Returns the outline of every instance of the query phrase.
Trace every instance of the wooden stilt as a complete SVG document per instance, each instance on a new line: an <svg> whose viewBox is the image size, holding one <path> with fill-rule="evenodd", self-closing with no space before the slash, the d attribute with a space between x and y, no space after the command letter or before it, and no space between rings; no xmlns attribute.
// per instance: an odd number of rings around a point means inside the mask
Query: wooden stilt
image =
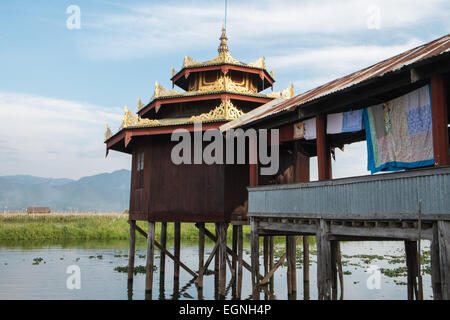
<svg viewBox="0 0 450 320"><path fill-rule="evenodd" d="M304 296L304 300L309 300L310 298L310 291L309 270L309 236L303 236L303 284Z"/></svg>
<svg viewBox="0 0 450 320"><path fill-rule="evenodd" d="M316 240L317 246L317 275L318 297L319 300L330 300L332 295L331 293L332 287L332 278L331 255L331 246L330 242L326 237L328 226L326 222L321 218L318 223L319 223L317 230Z"/></svg>
<svg viewBox="0 0 450 320"><path fill-rule="evenodd" d="M431 245L431 252L430 256L431 260L431 276L432 282L433 296L434 300L442 300L441 276L440 266L439 247L439 236L437 222L433 224L433 235Z"/></svg>
<svg viewBox="0 0 450 320"><path fill-rule="evenodd" d="M291 266L292 272L291 276L292 280L292 291L293 299L296 299L297 286L296 267L296 237L294 236L290 236L291 256Z"/></svg>
<svg viewBox="0 0 450 320"><path fill-rule="evenodd" d="M241 299L242 293L242 287L243 267L243 256L242 258L243 252L243 234L242 225L238 225L238 233L237 260L237 289L236 295L237 299Z"/></svg>
<svg viewBox="0 0 450 320"><path fill-rule="evenodd" d="M219 299L224 299L226 295L226 238L228 223L218 223L217 230L219 231L218 235L219 247L218 245L219 252L218 257L219 255Z"/></svg>
<svg viewBox="0 0 450 320"><path fill-rule="evenodd" d="M181 227L180 222L175 222L174 225L174 255L175 259L174 264L174 277L175 279L179 279L180 264L177 262L180 261L180 251Z"/></svg>
<svg viewBox="0 0 450 320"><path fill-rule="evenodd" d="M231 275L232 279L231 280L232 296L235 297L237 292L237 266L238 246L238 235L239 229L238 225L233 225L232 228L232 250L234 254L232 256L231 271Z"/></svg>
<svg viewBox="0 0 450 320"><path fill-rule="evenodd" d="M338 280L337 273L337 263L336 265L337 257L337 241L330 241L330 253L331 273L332 279L331 277L332 295L332 300L337 300L337 294L338 290L337 285Z"/></svg>
<svg viewBox="0 0 450 320"><path fill-rule="evenodd" d="M154 245L159 249L162 251L164 251L166 255L176 263L178 264L190 274L195 278L197 278L197 274L189 268L172 254L167 250L162 247L155 239L154 241ZM136 231L137 231L143 235L144 237L148 238L148 236L146 232L142 230L139 226L136 225Z"/></svg>
<svg viewBox="0 0 450 320"><path fill-rule="evenodd" d="M199 268L197 284L201 289L203 286L203 275L204 255L204 245L205 237L203 229L204 231L204 223L201 224L203 228L199 228Z"/></svg>
<svg viewBox="0 0 450 320"><path fill-rule="evenodd" d="M131 283L133 282L133 276L135 257L135 251L136 231L136 222L135 220L131 220L129 221L130 227L130 244L129 255L128 276L128 282Z"/></svg>
<svg viewBox="0 0 450 320"><path fill-rule="evenodd" d="M450 221L437 221L437 229L439 245L439 251L440 273L441 286L442 298L444 300L450 300Z"/></svg>
<svg viewBox="0 0 450 320"><path fill-rule="evenodd" d="M289 240L289 236L286 236L286 250L287 270L287 277L286 275L287 283L287 291L288 299L292 294L292 270L290 260L291 262L291 253Z"/></svg>
<svg viewBox="0 0 450 320"><path fill-rule="evenodd" d="M167 222L162 222L161 225L161 230L160 239L161 243L160 243L164 250L161 250L160 255L160 281L162 280L164 284L165 272L165 264L166 258L165 260L166 254L165 254L167 239Z"/></svg>
<svg viewBox="0 0 450 320"><path fill-rule="evenodd" d="M148 222L148 229L147 248L146 271L145 285L145 289L146 293L150 295L150 299L151 297L152 288L153 282L153 274L154 254L154 250L155 228L155 222Z"/></svg>
<svg viewBox="0 0 450 320"><path fill-rule="evenodd" d="M269 270L272 270L274 267L274 238L275 237L271 236L269 238ZM274 277L271 277L269 283L269 291L271 296L270 299L273 299L274 293Z"/></svg>
<svg viewBox="0 0 450 320"><path fill-rule="evenodd" d="M205 235L211 239L212 241L217 242L217 238L209 231L210 230L204 229ZM251 266L249 264L244 261L242 261L243 267L250 271L251 273L252 269ZM231 248L226 247L227 253L231 255L235 255L234 254ZM201 228L201 227L197 222L196 226L197 228ZM264 278L260 275L257 276L261 279L263 279Z"/></svg>
<svg viewBox="0 0 450 320"><path fill-rule="evenodd" d="M214 270L215 274L218 274L219 270L220 260L220 258L218 254L215 256L214 263ZM217 242L219 238L219 235L220 231L218 229L218 225L216 222L215 227L215 235L216 233L215 241Z"/></svg>
<svg viewBox="0 0 450 320"><path fill-rule="evenodd" d="M263 259L264 273L264 277L270 271L269 266L269 236L263 236Z"/></svg>
<svg viewBox="0 0 450 320"><path fill-rule="evenodd" d="M407 284L408 300L413 300L418 298L417 275L418 277L417 254L417 241L404 241L406 258L407 274Z"/></svg>
<svg viewBox="0 0 450 320"><path fill-rule="evenodd" d="M260 300L259 279L259 237L257 231L257 227L256 223L254 219L250 219L251 233L251 255L252 277L252 295L254 300Z"/></svg>
<svg viewBox="0 0 450 320"><path fill-rule="evenodd" d="M342 256L341 252L340 243L339 241L336 241L336 261L339 280L340 290L340 295L339 299L342 300L344 299L344 281L343 277L342 260Z"/></svg>
<svg viewBox="0 0 450 320"><path fill-rule="evenodd" d="M289 277L288 290L288 298L291 299L295 299L296 297L297 286L296 285L296 243L295 236L287 236L287 252L286 250L287 257L286 255L288 266L288 273Z"/></svg>

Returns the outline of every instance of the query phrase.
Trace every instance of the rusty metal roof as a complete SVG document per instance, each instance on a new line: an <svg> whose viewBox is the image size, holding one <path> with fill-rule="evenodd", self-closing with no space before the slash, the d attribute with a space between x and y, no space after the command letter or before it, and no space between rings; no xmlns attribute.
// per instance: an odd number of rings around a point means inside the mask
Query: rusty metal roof
<svg viewBox="0 0 450 320"><path fill-rule="evenodd" d="M440 38L392 57L366 68L330 82L289 99L273 105L269 108L264 105L259 107L252 112L252 116L241 122L239 118L227 124L227 129L238 127L276 114L286 110L293 110L306 103L328 95L334 94L340 91L351 87L368 80L384 76L389 73L397 71L405 67L450 51L450 33Z"/></svg>

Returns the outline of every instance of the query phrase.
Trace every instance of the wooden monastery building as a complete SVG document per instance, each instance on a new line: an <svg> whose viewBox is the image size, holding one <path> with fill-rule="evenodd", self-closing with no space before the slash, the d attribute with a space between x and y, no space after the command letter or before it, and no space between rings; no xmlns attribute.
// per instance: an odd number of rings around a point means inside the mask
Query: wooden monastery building
<svg viewBox="0 0 450 320"><path fill-rule="evenodd" d="M233 219L243 220L242 214L247 198L247 188L249 184L250 172L248 164L179 164L174 164L171 159L171 152L177 142L171 140L171 133L178 128L188 130L194 139L194 123L201 123L203 131L210 129L217 129L223 124L275 99L283 99L293 97L293 90L292 86L281 92L261 93L268 88L272 88L275 81L273 72L267 72L264 57L253 63L243 63L233 58L229 51L225 29L223 27L217 57L207 62L198 62L189 57L185 57L181 70L177 72L172 68L172 84L184 91L168 90L156 82L154 94L150 102L144 105L138 100L137 115L126 108L122 125L117 133L112 134L108 126L105 138L107 151L114 150L132 155L132 171L129 216L130 221L132 246L129 273L134 262L134 235L137 221L149 221L149 235L154 238L154 222L163 222L162 234L165 234L166 222L175 222L175 264L179 268L179 242L180 222L196 222L201 229L200 242L201 249L200 270L203 266L203 234L206 230L203 223L208 222L216 223L218 245L216 259L216 263L222 272L221 294L224 295L225 285L226 231L233 214ZM152 291L151 274L147 276L146 290ZM155 242L149 241L149 251L153 252ZM148 266L153 264L152 257L148 255ZM178 269L174 274L178 278ZM128 279L132 279L131 272Z"/></svg>
<svg viewBox="0 0 450 320"><path fill-rule="evenodd" d="M163 282L166 255L174 261L174 278L178 279L180 266L191 275L200 291L203 285L203 275L214 258L219 298L226 297L226 268L231 269L234 297L241 299L242 268L252 272L252 297L259 300L262 291L267 299L273 298L274 274L286 260L288 297L295 298L297 290L296 269L296 248L299 240L303 239L303 298L309 300L309 236L315 236L317 248L317 282L319 299L335 299L344 297L340 241L401 240L405 245L409 299L423 299L423 292L420 259L422 239L431 240L431 268L434 299L450 299L450 156L449 142L450 34L294 97L292 86L280 93L262 93L274 84L274 74L267 71L264 58L248 64L239 61L230 56L225 31L223 27L217 57L207 62L198 62L186 56L180 71L172 70L171 83L184 91L167 90L157 83L150 103L143 104L138 99L137 114L126 109L122 125L117 133L112 134L108 127L105 136L106 149L132 154L132 171L129 218L130 228L130 248L128 278L132 285L136 231L148 238L146 290L151 298L153 257L155 247L161 250L160 271ZM261 164L173 164L170 153L177 142L170 139L175 129L186 129L194 138L199 121L203 130L216 129L225 134L230 129L278 129L279 141L270 140L269 145L279 147L279 169L275 175L261 175ZM332 167L335 148L366 140L368 154L367 167L371 175L333 180ZM180 222L194 222L199 230L199 254L198 273L192 270L180 260ZM242 259L242 225L250 223L251 227L251 266ZM286 252L278 261L274 261L274 236L286 236ZM172 221L175 225L174 254L166 250L166 227ZM310 157L317 157L319 181L310 181ZM208 259L204 260L204 241L206 235L216 243ZM227 247L226 236L229 223L233 226L232 248ZM257 141L249 139L246 146L247 153L258 149ZM260 269L259 237L263 237L263 273ZM162 222L160 243L155 238L155 222ZM135 221L148 221L148 231L142 230ZM206 222L215 222L215 234L204 227ZM384 174L373 173L395 171Z"/></svg>

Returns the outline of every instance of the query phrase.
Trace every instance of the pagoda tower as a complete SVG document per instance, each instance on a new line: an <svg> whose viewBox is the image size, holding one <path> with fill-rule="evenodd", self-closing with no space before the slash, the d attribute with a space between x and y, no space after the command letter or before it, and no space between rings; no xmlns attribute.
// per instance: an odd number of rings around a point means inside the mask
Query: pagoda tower
<svg viewBox="0 0 450 320"><path fill-rule="evenodd" d="M209 165L175 165L171 163L170 152L175 143L170 140L170 135L175 129L184 128L193 133L195 122L201 122L203 130L219 128L224 123L238 118L249 111L276 98L289 98L293 96L292 86L282 92L260 93L274 84L274 73L266 71L265 58L260 58L256 62L245 64L233 58L229 51L225 28L222 28L217 58L204 62L198 62L185 55L181 70L177 72L172 68L172 84L185 91L167 90L156 81L154 93L149 103L144 105L138 98L137 115L126 108L122 124L117 133L112 134L108 126L105 135L106 151L112 150L132 154L132 168L130 210L130 219L137 220L207 222L230 221L230 215L234 209L245 202L248 183L248 170L244 173L241 165ZM231 198L226 200L227 191L225 185L228 177L224 174L226 170L239 175L230 177L233 182Z"/></svg>
<svg viewBox="0 0 450 320"><path fill-rule="evenodd" d="M231 220L241 220L239 224L233 227L233 244L239 235L241 249L233 252L232 259L235 264L239 251L242 259L242 225L246 218L245 208L247 199L247 187L250 183L251 164L174 164L171 159L171 151L178 142L171 141L171 135L175 129L186 129L192 137L196 134L197 124L202 123L202 130L217 129L226 122L236 119L248 112L276 98L291 98L294 94L292 85L282 92L260 93L275 83L273 72L266 71L265 58L260 58L255 62L246 64L235 59L230 54L227 42L226 29L222 28L217 58L204 62L198 62L185 55L181 70L177 72L172 68L172 87L176 86L184 91L167 90L156 81L153 95L148 104L143 104L138 98L137 115L126 108L122 124L117 132L113 134L107 125L105 136L106 151L113 150L132 155L131 187L129 212L130 234L130 246L128 280L132 285L135 250L135 231L148 236L146 275L146 292L151 294L153 277L153 253L155 246L161 250L160 267L161 277L164 276L165 254L174 260L174 284L178 278L180 266L196 278L199 289L203 286L203 274L214 254L219 281L219 297L225 297L226 263L226 231ZM199 229L199 261L198 274L180 262L180 222L194 222ZM174 222L174 254L169 254L165 248L165 235L168 222ZM216 247L205 265L203 264L205 234L216 242ZM161 245L155 240L155 222L161 222ZM204 222L216 222L216 232L215 237L205 228ZM148 233L138 227L135 221L148 221ZM242 275L232 277L239 279L242 286Z"/></svg>

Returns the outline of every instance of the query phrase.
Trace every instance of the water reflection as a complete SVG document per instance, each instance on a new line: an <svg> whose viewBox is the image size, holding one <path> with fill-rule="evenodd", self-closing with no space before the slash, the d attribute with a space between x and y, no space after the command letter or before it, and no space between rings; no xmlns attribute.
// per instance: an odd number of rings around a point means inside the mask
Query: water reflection
<svg viewBox="0 0 450 320"><path fill-rule="evenodd" d="M203 286L199 287L188 273L181 269L179 279L173 279L173 262L167 258L165 272L155 270L153 292L145 294L145 274L136 273L132 284L127 282L127 273L116 272L114 268L128 266L128 241L79 241L75 242L53 243L41 242L34 245L30 242L0 243L0 299L161 299L199 300L219 298L218 273L213 271L215 263L211 265L209 272L204 275ZM383 268L401 267L405 264L401 260L404 250L402 242L342 242L342 253L347 263L343 265L345 294L343 299L406 299L408 293L404 284L406 278L401 275L391 278L383 275L381 290L369 290L366 286L367 275L366 270L371 263ZM275 273L273 280L263 287L260 297L267 300L282 299L303 299L308 297L317 298L315 246L311 246L309 293L303 291L303 273L301 261L297 260L297 293L288 296L286 282L286 267L282 265ZM251 299L251 276L247 270L243 269L241 293L234 279L235 274L227 269L226 299ZM81 290L67 290L66 285L67 276L66 268L74 263L80 267L82 281ZM184 244L181 248L181 260L193 269L198 265L198 246ZM144 241L136 245L135 266L145 266L145 258L146 245ZM431 279L427 273L423 277L425 299L431 299ZM369 261L355 255L368 254L381 257ZM247 244L243 255L244 261L250 262L249 248ZM205 257L209 256L213 248L212 244L205 247ZM392 264L392 257L400 257L398 264ZM37 258L43 258L42 262L36 265L33 261ZM285 246L278 244L278 252L283 252ZM296 258L301 259L301 249L298 245L299 251ZM156 251L154 264L160 257ZM424 251L428 250L429 244L424 243ZM43 291L42 287L49 288Z"/></svg>

